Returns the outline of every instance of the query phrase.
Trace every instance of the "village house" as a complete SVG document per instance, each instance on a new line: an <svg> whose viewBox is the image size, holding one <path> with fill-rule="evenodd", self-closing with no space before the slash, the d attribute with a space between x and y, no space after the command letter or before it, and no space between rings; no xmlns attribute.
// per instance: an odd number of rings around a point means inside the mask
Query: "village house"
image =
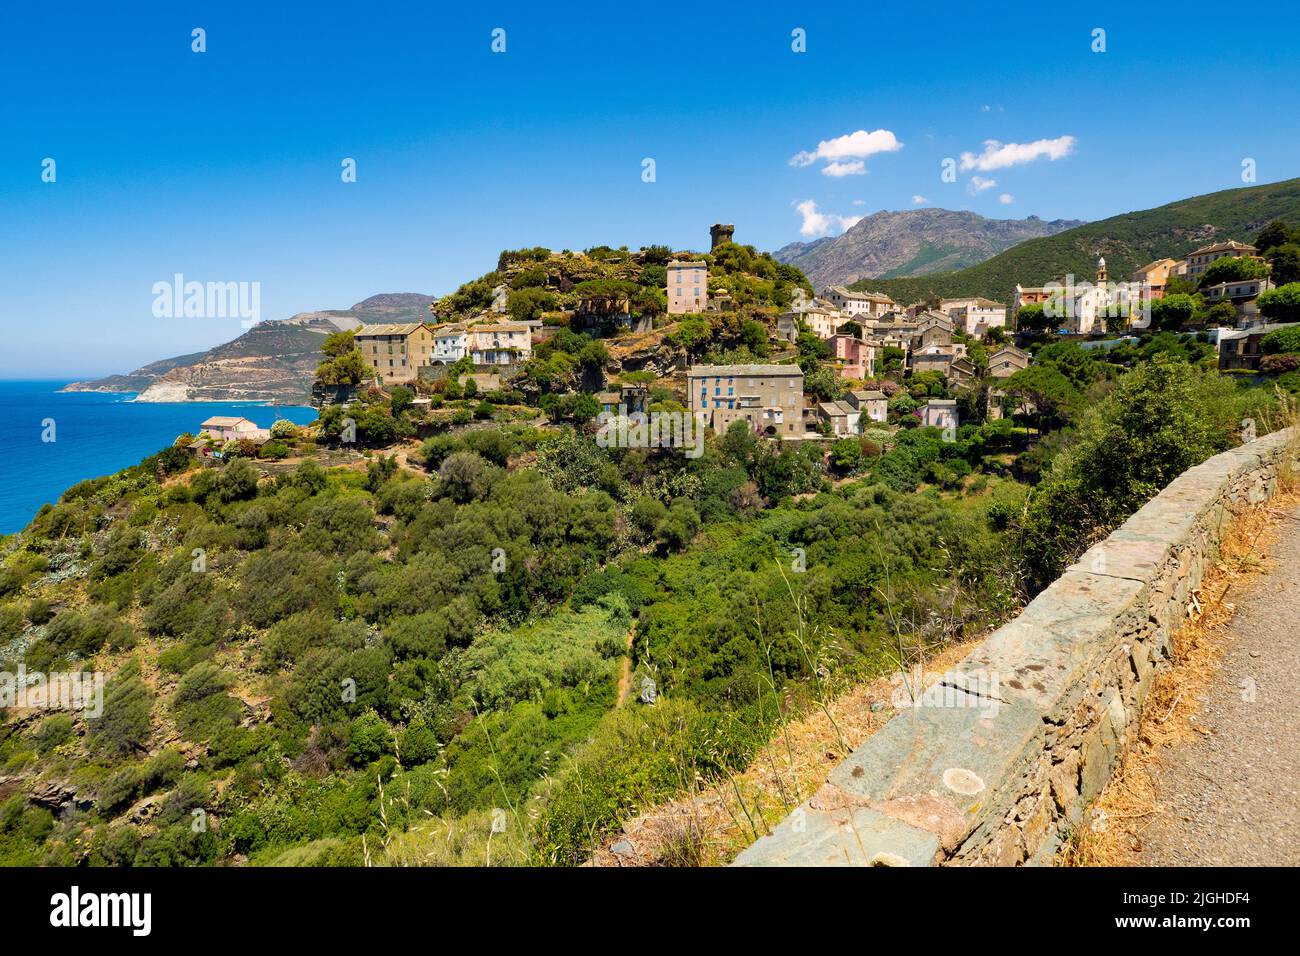
<svg viewBox="0 0 1300 956"><path fill-rule="evenodd" d="M458 324L449 324L433 327L434 346L427 364L434 365L452 365L468 354L468 334L465 326Z"/></svg>
<svg viewBox="0 0 1300 956"><path fill-rule="evenodd" d="M355 331L354 342L377 379L386 384L411 381L417 377L418 367L428 363L434 351L434 333L431 327L422 322L364 325Z"/></svg>
<svg viewBox="0 0 1300 956"><path fill-rule="evenodd" d="M763 435L799 438L803 437L803 371L796 365L740 365L692 366L687 373L687 385L691 411L707 415L707 424L720 435L735 421L745 420L754 432Z"/></svg>
<svg viewBox="0 0 1300 956"><path fill-rule="evenodd" d="M988 374L995 378L1005 378L1029 366L1030 362L1030 357L1029 353L1013 345L1005 345L989 356Z"/></svg>
<svg viewBox="0 0 1300 956"><path fill-rule="evenodd" d="M1005 328L1007 320L1007 307L1001 303L985 298L976 298L955 306L948 310L949 318L968 335L982 340L990 328Z"/></svg>
<svg viewBox="0 0 1300 956"><path fill-rule="evenodd" d="M213 442L225 443L225 441L245 439L262 442L270 438L269 430L261 428L247 418L239 417L213 416L204 421L200 427L200 434L206 433Z"/></svg>
<svg viewBox="0 0 1300 956"><path fill-rule="evenodd" d="M667 297L669 314L701 313L705 311L707 300L707 264L703 261L674 260L667 264Z"/></svg>
<svg viewBox="0 0 1300 956"><path fill-rule="evenodd" d="M1217 344L1219 355L1219 370L1241 369L1258 370L1262 356L1262 340L1266 334L1280 328L1288 327L1289 323L1271 323L1256 325L1248 328L1232 329L1219 329L1217 337Z"/></svg>
<svg viewBox="0 0 1300 956"><path fill-rule="evenodd" d="M497 323L468 327L468 347L470 356L475 365L511 365L518 364L530 358L532 353L531 337L532 333L531 327L523 323Z"/></svg>
<svg viewBox="0 0 1300 956"><path fill-rule="evenodd" d="M955 399L931 399L926 403L918 408L916 414L920 419L922 426L956 430L959 425L959 418Z"/></svg>
<svg viewBox="0 0 1300 956"><path fill-rule="evenodd" d="M843 286L833 285L824 289L821 297L833 306L851 317L857 316L878 317L898 309L898 305L890 296L879 293L866 291L852 291Z"/></svg>
<svg viewBox="0 0 1300 956"><path fill-rule="evenodd" d="M1170 276L1176 274L1175 269L1177 261L1171 258L1162 258L1147 264L1134 271L1131 277L1131 281L1145 291L1148 299L1157 299L1162 298L1168 283Z"/></svg>
<svg viewBox="0 0 1300 956"><path fill-rule="evenodd" d="M888 415L888 398L884 393L878 390L856 390L849 393L846 400L870 421L879 422L886 422Z"/></svg>
<svg viewBox="0 0 1300 956"><path fill-rule="evenodd" d="M835 334L839 327L850 320L849 316L820 299L815 299L800 311L790 311L778 316L777 333L780 338L790 342L796 341L801 323L821 339L828 339Z"/></svg>
<svg viewBox="0 0 1300 956"><path fill-rule="evenodd" d="M1187 277L1194 281L1216 260L1227 257L1259 259L1257 247L1251 245L1231 240L1203 247L1194 251L1187 256Z"/></svg>
<svg viewBox="0 0 1300 956"><path fill-rule="evenodd" d="M949 366L946 376L948 383L955 387L968 387L974 384L978 376L977 369L968 357L963 356L955 356Z"/></svg>
<svg viewBox="0 0 1300 956"><path fill-rule="evenodd" d="M858 433L861 413L857 407L845 401L833 401L831 402L819 402L816 407L816 415L818 420L828 422L832 434L837 437L843 437Z"/></svg>
<svg viewBox="0 0 1300 956"><path fill-rule="evenodd" d="M831 353L837 364L837 371L842 377L857 379L871 378L874 374L875 360L875 346L854 335L846 334L836 334L829 339Z"/></svg>
<svg viewBox="0 0 1300 956"><path fill-rule="evenodd" d="M1239 325L1248 326L1257 321L1259 316L1257 301L1260 294L1273 288L1273 283L1268 277L1220 283L1202 288L1200 292L1205 298L1206 304L1211 306L1221 301L1230 302L1236 310Z"/></svg>

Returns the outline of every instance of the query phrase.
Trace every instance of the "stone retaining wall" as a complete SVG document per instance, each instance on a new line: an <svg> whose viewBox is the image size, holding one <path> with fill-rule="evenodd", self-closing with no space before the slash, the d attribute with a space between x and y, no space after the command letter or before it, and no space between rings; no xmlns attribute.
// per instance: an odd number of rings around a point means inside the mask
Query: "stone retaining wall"
<svg viewBox="0 0 1300 956"><path fill-rule="evenodd" d="M736 865L993 865L1050 864L1060 844L1108 780L1120 752L1132 738L1154 675L1169 666L1171 630L1177 630L1217 548L1221 528L1233 515L1273 494L1279 462L1294 453L1288 432L1278 432L1219 455L1185 472L1042 592L1016 618L990 635L915 705L902 710L836 768L820 791L737 858Z"/></svg>

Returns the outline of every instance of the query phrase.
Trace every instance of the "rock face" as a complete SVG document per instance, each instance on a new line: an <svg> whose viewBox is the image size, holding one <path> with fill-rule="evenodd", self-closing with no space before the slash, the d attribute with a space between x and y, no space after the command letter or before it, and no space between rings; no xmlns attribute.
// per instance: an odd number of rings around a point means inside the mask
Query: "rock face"
<svg viewBox="0 0 1300 956"><path fill-rule="evenodd" d="M371 296L349 309L301 313L290 318L259 323L232 341L203 352L157 361L130 373L96 380L70 383L63 391L138 392L136 402L255 401L282 404L308 404L315 368L321 358L320 347L326 335L364 323L412 321L428 318L427 308L433 297L416 293L390 293Z"/></svg>
<svg viewBox="0 0 1300 956"><path fill-rule="evenodd" d="M819 291L826 285L851 283L860 279L916 276L958 269L977 264L1020 242L1060 232L1083 223L1072 220L1045 221L1035 217L1016 220L989 220L973 212L938 209L921 209L895 212L882 211L864 218L838 237L827 237L808 243L791 243L772 254L780 261L800 267Z"/></svg>

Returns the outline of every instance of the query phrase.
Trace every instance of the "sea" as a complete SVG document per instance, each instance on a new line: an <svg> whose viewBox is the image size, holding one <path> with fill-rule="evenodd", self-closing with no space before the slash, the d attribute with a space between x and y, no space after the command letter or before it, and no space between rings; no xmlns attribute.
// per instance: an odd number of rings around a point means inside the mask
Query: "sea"
<svg viewBox="0 0 1300 956"><path fill-rule="evenodd" d="M213 415L242 416L265 428L281 418L303 425L316 420L315 408L238 402L134 403L134 393L60 392L66 381L0 381L0 534L9 534L25 528L43 504L56 502L64 490L82 480L108 474L134 464L168 446L183 432L198 433L200 423Z"/></svg>

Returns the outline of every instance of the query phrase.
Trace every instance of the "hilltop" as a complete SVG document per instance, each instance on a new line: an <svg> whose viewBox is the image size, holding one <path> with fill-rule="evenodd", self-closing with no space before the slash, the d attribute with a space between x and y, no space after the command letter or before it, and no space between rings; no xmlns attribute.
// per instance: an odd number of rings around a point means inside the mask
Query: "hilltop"
<svg viewBox="0 0 1300 956"><path fill-rule="evenodd" d="M819 289L829 284L845 284L865 278L919 276L959 269L985 261L996 254L1026 240L1053 235L1082 224L1078 219L1045 221L1033 216L1023 219L989 219L972 212L931 208L901 211L881 211L860 220L840 236L822 238L810 243L792 243L774 252L776 260L798 266Z"/></svg>
<svg viewBox="0 0 1300 956"><path fill-rule="evenodd" d="M856 282L855 287L881 291L901 302L914 302L925 298L979 295L1009 304L1015 285L1035 286L1069 275L1092 277L1098 256L1105 256L1113 279L1125 279L1137 268L1160 257L1178 257L1215 240L1251 238L1271 220L1293 221L1300 217L1300 178L1276 183L1233 189L1185 199L1152 209L1130 212L1022 243L976 265L956 271L918 277L873 279Z"/></svg>

